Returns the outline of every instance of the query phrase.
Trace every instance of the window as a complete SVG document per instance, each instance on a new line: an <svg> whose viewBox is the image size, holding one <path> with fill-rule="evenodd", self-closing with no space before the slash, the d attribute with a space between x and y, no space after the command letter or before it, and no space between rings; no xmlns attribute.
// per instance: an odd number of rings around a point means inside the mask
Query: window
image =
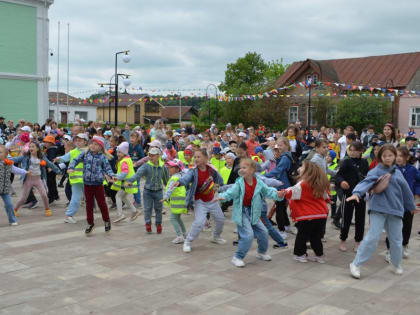
<svg viewBox="0 0 420 315"><path fill-rule="evenodd" d="M145 104L145 112L150 113L159 113L159 104L154 101L147 101Z"/></svg>
<svg viewBox="0 0 420 315"><path fill-rule="evenodd" d="M135 112L138 113L140 112L140 105L136 104L135 107Z"/></svg>
<svg viewBox="0 0 420 315"><path fill-rule="evenodd" d="M296 123L294 122L298 121L298 106L292 106L290 107L289 108L289 118L288 122L291 123Z"/></svg>
<svg viewBox="0 0 420 315"><path fill-rule="evenodd" d="M317 125L316 116L316 107L312 106L310 106L310 118L309 116L308 118L308 124L309 126L313 126ZM309 113L308 112L308 117L309 115Z"/></svg>
<svg viewBox="0 0 420 315"><path fill-rule="evenodd" d="M50 119L54 119L55 113L55 111L53 110L49 110L49 117Z"/></svg>
<svg viewBox="0 0 420 315"><path fill-rule="evenodd" d="M75 111L75 119L84 119L82 120L88 121L88 112L79 111Z"/></svg>
<svg viewBox="0 0 420 315"><path fill-rule="evenodd" d="M310 79L312 84L316 84L318 81L318 74L314 73L312 74L307 74L306 77L306 81L310 81Z"/></svg>
<svg viewBox="0 0 420 315"><path fill-rule="evenodd" d="M420 107L415 107L411 108L411 120L410 127L420 127Z"/></svg>
<svg viewBox="0 0 420 315"><path fill-rule="evenodd" d="M335 105L333 106L328 108L326 116L326 120L327 126L333 126L335 125L335 121L337 113L337 106Z"/></svg>

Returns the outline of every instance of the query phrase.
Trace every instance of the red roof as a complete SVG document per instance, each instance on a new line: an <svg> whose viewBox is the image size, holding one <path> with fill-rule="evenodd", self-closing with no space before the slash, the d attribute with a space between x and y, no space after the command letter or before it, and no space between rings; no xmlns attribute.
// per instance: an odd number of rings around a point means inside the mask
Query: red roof
<svg viewBox="0 0 420 315"><path fill-rule="evenodd" d="M389 55L327 60L316 60L308 59L305 61L294 62L276 82L276 86L279 87L296 82L299 78L309 66L318 70L321 70L319 74L322 81L337 81L341 83L379 87L397 88L406 87L420 67L420 52L414 52L412 53L406 53Z"/></svg>
<svg viewBox="0 0 420 315"><path fill-rule="evenodd" d="M163 107L161 115L163 117L161 118L172 119L179 119L179 106L168 106L164 108ZM192 106L181 106L181 119L186 114L192 109Z"/></svg>

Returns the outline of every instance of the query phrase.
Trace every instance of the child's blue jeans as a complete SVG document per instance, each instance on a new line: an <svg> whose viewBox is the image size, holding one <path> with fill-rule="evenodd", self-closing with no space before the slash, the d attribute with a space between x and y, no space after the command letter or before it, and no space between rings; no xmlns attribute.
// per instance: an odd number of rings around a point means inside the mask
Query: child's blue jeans
<svg viewBox="0 0 420 315"><path fill-rule="evenodd" d="M153 191L153 190L144 189L143 193L144 205L144 219L146 224L151 224L151 219L153 208L155 211L155 223L156 225L161 224L162 224L162 210L163 204L161 201L163 198L163 194L162 190Z"/></svg>
<svg viewBox="0 0 420 315"><path fill-rule="evenodd" d="M13 223L17 222L17 220L14 213L14 209L12 201L10 194L0 194L1 198L2 198L5 205L5 207L6 213L8 217L9 223Z"/></svg>

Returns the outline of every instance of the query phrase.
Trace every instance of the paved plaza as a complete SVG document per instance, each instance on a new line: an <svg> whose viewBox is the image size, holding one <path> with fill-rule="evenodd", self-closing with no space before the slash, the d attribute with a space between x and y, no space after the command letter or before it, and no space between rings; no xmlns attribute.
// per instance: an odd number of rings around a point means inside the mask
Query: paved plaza
<svg viewBox="0 0 420 315"><path fill-rule="evenodd" d="M375 255L362 269L362 280L356 280L349 277L348 265L354 256L353 252L341 253L338 249L338 232L328 223L325 249L327 262L323 265L315 263L298 263L292 259L293 237L289 237L289 249L281 250L272 249L270 240L271 263L255 259L255 244L245 260L247 264L243 269L234 268L230 261L235 250L231 243L235 238L234 227L228 214L223 237L229 242L225 245L216 245L209 242L211 232L203 232L199 240L194 242L192 254L182 253L182 245L172 245L171 240L175 237L168 213L164 216L163 235L145 235L142 215L133 223L114 224L109 234L104 234L103 223L97 213L97 227L92 237L84 236L85 221L83 208L77 213L78 224L63 224L66 199L63 190L59 188L61 199L52 208L54 216L47 218L43 216L43 206L33 210L20 209L19 227L8 226L4 210L0 214L0 314L238 314L335 314L420 314L420 251L419 242L414 235L420 227L420 219L416 216L410 245L411 257L404 261L405 273L401 276L394 275L384 260L384 241ZM185 215L184 220L189 228L194 215ZM15 181L18 194L22 191ZM115 218L116 212L111 210L111 217Z"/></svg>

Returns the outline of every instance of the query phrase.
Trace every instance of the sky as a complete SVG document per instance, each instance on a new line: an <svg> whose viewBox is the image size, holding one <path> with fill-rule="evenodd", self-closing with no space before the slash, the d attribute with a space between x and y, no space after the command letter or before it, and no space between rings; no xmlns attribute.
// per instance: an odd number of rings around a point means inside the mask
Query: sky
<svg viewBox="0 0 420 315"><path fill-rule="evenodd" d="M118 59L118 72L131 74L131 87L150 94L166 94L180 90L182 95L205 95L206 87L212 83L217 85L223 81L227 64L232 63L250 51L259 53L266 61L282 59L287 65L297 60L346 58L420 51L420 18L420 0L402 0L397 2L389 0L342 1L338 0L302 0L296 1L274 0L211 0L192 1L177 0L121 0L117 1L101 0L55 0L49 11L50 25L50 48L54 55L49 59L50 91L57 91L58 39L58 21L61 21L59 91L67 92L67 24L70 23L70 59L69 86L70 94L77 97L87 97L95 92L100 82L108 82L115 71L115 52L130 49L131 61L125 65L120 55ZM209 88L209 93L213 93L214 89Z"/></svg>

